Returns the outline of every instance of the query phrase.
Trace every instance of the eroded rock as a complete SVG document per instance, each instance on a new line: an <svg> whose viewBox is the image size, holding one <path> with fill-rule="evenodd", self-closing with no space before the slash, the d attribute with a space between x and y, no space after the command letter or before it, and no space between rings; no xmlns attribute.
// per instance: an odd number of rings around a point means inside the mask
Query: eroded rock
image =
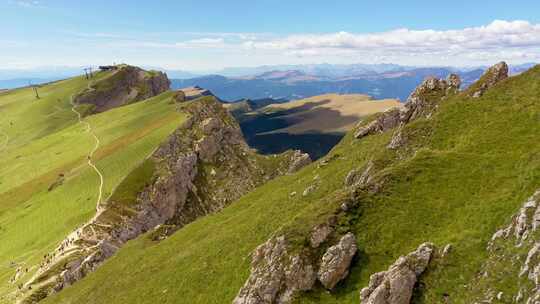
<svg viewBox="0 0 540 304"><path fill-rule="evenodd" d="M325 253L322 258L320 267L318 273L318 278L325 288L330 289L334 288L338 282L345 278L348 274L350 265L357 250L356 239L353 233L346 233L336 245L330 247Z"/></svg>
<svg viewBox="0 0 540 304"><path fill-rule="evenodd" d="M287 250L287 244L284 237L273 238L256 248L252 257L251 273L248 279L233 301L233 304L260 304L289 303L296 291L311 289L315 283L316 275L312 265L299 255L289 256Z"/></svg>
<svg viewBox="0 0 540 304"><path fill-rule="evenodd" d="M508 225L494 233L487 247L488 257L481 269L480 274L471 284L473 288L473 294L478 302L492 302L508 303L514 301L518 303L538 303L540 299L540 233L539 229L540 221L540 190L537 190L522 206L519 210L511 219ZM506 291L512 290L517 291L513 294Z"/></svg>
<svg viewBox="0 0 540 304"><path fill-rule="evenodd" d="M461 84L461 81L458 75L452 74L445 80L431 77L426 79L422 84L418 86L412 94L408 98L402 109L396 108L390 109L377 116L375 119L367 123L362 123L358 128L354 134L355 138L359 139L368 135L379 133L386 131L405 124L420 117L429 117L432 113L440 101L450 95L458 92Z"/></svg>
<svg viewBox="0 0 540 304"><path fill-rule="evenodd" d="M469 90L468 95L474 98L478 98L482 96L487 90L508 77L509 70L508 65L504 62L500 62L493 66L488 69L480 79L474 84L473 84Z"/></svg>
<svg viewBox="0 0 540 304"><path fill-rule="evenodd" d="M328 248L322 257L316 254L320 251L314 249L323 243L334 230L326 223L313 228L311 236L311 246L292 250L284 237L273 237L255 249L252 255L252 262L250 275L234 300L232 304L273 304L277 303L281 304L290 303L298 292L312 290L318 280L330 289L341 280L346 277L353 257L356 252L356 241L353 234L349 233L342 237L338 243ZM318 271L316 265L320 265Z"/></svg>
<svg viewBox="0 0 540 304"><path fill-rule="evenodd" d="M326 241L329 235L333 232L333 228L329 225L326 222L325 224L321 224L314 227L311 233L310 238L310 243L312 248L318 248L322 243Z"/></svg>
<svg viewBox="0 0 540 304"><path fill-rule="evenodd" d="M299 150L295 150L291 158L290 162L291 164L289 168L288 173L293 173L299 170L305 166L310 164L312 161L308 153L303 153L303 152Z"/></svg>
<svg viewBox="0 0 540 304"><path fill-rule="evenodd" d="M360 295L361 304L409 304L411 299L414 287L419 277L426 269L431 259L434 249L434 245L430 243L424 243L418 247L418 249L406 256L401 257L386 271L373 274L370 278L369 285L361 290Z"/></svg>

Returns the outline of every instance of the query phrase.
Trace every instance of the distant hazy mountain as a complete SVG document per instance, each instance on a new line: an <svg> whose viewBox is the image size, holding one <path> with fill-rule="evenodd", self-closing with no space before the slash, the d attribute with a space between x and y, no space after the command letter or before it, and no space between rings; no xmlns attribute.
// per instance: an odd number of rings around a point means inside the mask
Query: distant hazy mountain
<svg viewBox="0 0 540 304"><path fill-rule="evenodd" d="M230 77L234 77L259 74L279 70L285 71L290 70L300 71L312 75L328 77L340 77L378 73L382 73L392 71L402 71L414 69L414 67L403 66L395 64L306 64L304 65L268 65L256 67L238 67L226 68L216 73L217 74Z"/></svg>
<svg viewBox="0 0 540 304"><path fill-rule="evenodd" d="M255 99L269 98L298 99L330 93L350 94L357 93L370 95L377 99L390 98L397 98L404 101L413 90L419 84L428 76L445 77L451 73L458 73L462 78L465 87L480 77L484 70L480 68L462 71L452 68L420 68L410 69L392 65L378 67L380 72L366 71L360 72L361 66L357 67L356 72L352 71L352 66L348 66L348 73L341 76L331 76L328 71L324 73L319 69L312 73L308 73L302 70L277 70L267 71L257 75L237 77L227 77L220 75L212 75L188 79L172 79L172 88L180 88L198 85L210 90L223 100L232 101L244 98ZM343 66L340 73L346 73ZM314 69L319 68L318 64Z"/></svg>

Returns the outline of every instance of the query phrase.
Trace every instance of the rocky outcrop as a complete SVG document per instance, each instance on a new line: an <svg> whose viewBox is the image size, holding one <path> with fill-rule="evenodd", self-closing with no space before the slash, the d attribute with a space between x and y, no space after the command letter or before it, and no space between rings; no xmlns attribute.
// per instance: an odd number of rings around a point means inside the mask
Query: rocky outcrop
<svg viewBox="0 0 540 304"><path fill-rule="evenodd" d="M474 98L478 98L482 96L488 89L494 86L498 83L508 78L509 69L507 64L505 62L501 62L489 68L480 79L467 90L467 95Z"/></svg>
<svg viewBox="0 0 540 304"><path fill-rule="evenodd" d="M125 65L106 73L111 73L111 75L105 77L91 84L83 91L74 97L74 101L79 104L89 104L93 106L93 113L102 112L120 106L150 98L169 90L170 86L170 82L165 73L154 71L145 71L137 67Z"/></svg>
<svg viewBox="0 0 540 304"><path fill-rule="evenodd" d="M359 187L366 186L372 182L373 177L375 169L374 163L371 159L365 166L362 171L356 169L352 169L347 175L344 182L346 186L353 187Z"/></svg>
<svg viewBox="0 0 540 304"><path fill-rule="evenodd" d="M316 226L313 228L310 237L310 243L312 248L317 248L324 242L328 239L328 237L334 230L328 223L324 223Z"/></svg>
<svg viewBox="0 0 540 304"><path fill-rule="evenodd" d="M288 173L293 173L297 171L307 165L311 163L312 161L309 155L309 154L301 152L300 150L294 150L290 160L290 165L288 171Z"/></svg>
<svg viewBox="0 0 540 304"><path fill-rule="evenodd" d="M297 292L310 290L314 288L317 278L326 288L331 289L341 280L347 276L352 259L356 252L356 239L352 233L348 233L340 239L338 243L328 248L322 257L317 254L319 246L327 241L334 229L326 224L315 226L311 233L311 247L305 247L300 250L292 250L283 236L272 238L255 249L252 256L251 274L233 301L233 304L272 304L277 303L282 304L291 302Z"/></svg>
<svg viewBox="0 0 540 304"><path fill-rule="evenodd" d="M480 274L471 284L473 288L472 298L478 302L495 303L536 303L540 302L540 188L530 197L510 220L510 224L494 233L487 247L488 257L482 268Z"/></svg>
<svg viewBox="0 0 540 304"><path fill-rule="evenodd" d="M374 120L360 125L353 135L358 139L372 134L381 133L385 131L405 124L420 117L429 117L435 109L441 100L449 96L458 92L461 82L459 76L452 74L445 80L431 77L427 79L419 86L415 90L409 97L402 109L394 108L386 111L376 116Z"/></svg>
<svg viewBox="0 0 540 304"><path fill-rule="evenodd" d="M360 295L360 300L362 304L409 304L411 299L414 288L419 276L425 271L432 257L434 250L434 245L430 243L424 243L418 247L418 249L406 256L402 256L386 271L373 274L370 278L369 285L361 290Z"/></svg>
<svg viewBox="0 0 540 304"><path fill-rule="evenodd" d="M250 276L234 300L232 304L258 304L289 303L296 291L304 290L308 290L312 288L316 279L316 274L311 263L301 256L297 254L293 255L288 255L286 239L282 235L281 237L273 238L256 248L252 256L251 272Z"/></svg>
<svg viewBox="0 0 540 304"><path fill-rule="evenodd" d="M330 289L334 288L336 284L347 276L352 259L356 253L357 249L355 236L351 233L348 233L341 238L338 244L330 247L325 253L322 258L320 267L318 273L318 278L319 280L325 288Z"/></svg>
<svg viewBox="0 0 540 304"><path fill-rule="evenodd" d="M94 270L128 241L146 232L152 231L151 239L160 240L185 225L200 217L220 210L253 188L278 175L286 174L292 164L292 151L281 155L257 156L254 150L250 149L244 141L240 128L232 116L212 97L206 97L185 105L181 109L189 114L190 118L163 142L144 164L153 169L151 175L146 177L147 182L133 192L134 201L124 201L122 196L112 195L91 221L67 237L54 253L46 257L35 277L25 284L29 294L27 298L34 301L36 293L45 296L72 284ZM123 191L122 182L115 190ZM142 174L136 169L132 174Z"/></svg>

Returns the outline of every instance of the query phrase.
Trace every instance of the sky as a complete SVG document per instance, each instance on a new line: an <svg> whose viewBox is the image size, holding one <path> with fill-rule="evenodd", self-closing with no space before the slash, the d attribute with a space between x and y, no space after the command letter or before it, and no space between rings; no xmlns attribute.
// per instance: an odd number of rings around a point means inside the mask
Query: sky
<svg viewBox="0 0 540 304"><path fill-rule="evenodd" d="M424 66L435 65L470 66L490 64L502 60L512 63L540 62L540 0L480 0L426 1L422 0L392 1L339 0L333 1L305 0L232 0L128 1L0 0L0 69L33 69L42 67L89 66L118 63L191 71L215 71L227 67L245 67L265 65L326 63L340 64L361 63L389 63Z"/></svg>

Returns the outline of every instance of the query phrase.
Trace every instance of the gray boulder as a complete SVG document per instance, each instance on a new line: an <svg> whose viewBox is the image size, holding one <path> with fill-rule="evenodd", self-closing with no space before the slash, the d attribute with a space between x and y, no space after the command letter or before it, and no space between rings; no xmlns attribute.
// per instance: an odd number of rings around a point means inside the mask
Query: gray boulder
<svg viewBox="0 0 540 304"><path fill-rule="evenodd" d="M508 66L505 62L501 62L489 68L480 79L478 82L472 85L468 95L474 98L478 98L484 95L487 90L506 78L508 78L508 74L509 70Z"/></svg>
<svg viewBox="0 0 540 304"><path fill-rule="evenodd" d="M418 249L406 256L401 257L386 271L373 274L370 278L369 285L361 290L360 295L361 304L409 304L411 299L414 287L419 277L426 269L431 259L434 249L434 245L430 243L424 243L418 247Z"/></svg>
<svg viewBox="0 0 540 304"><path fill-rule="evenodd" d="M292 156L291 155L290 165L288 171L288 173L293 173L299 170L305 166L310 164L312 161L308 153L303 153L303 152L299 150L295 150Z"/></svg>
<svg viewBox="0 0 540 304"><path fill-rule="evenodd" d="M349 268L353 258L357 251L356 239L354 235L349 232L341 238L338 244L330 247L325 253L322 258L320 267L318 273L318 278L325 288L330 289L334 288L336 284L347 276L349 272Z"/></svg>
<svg viewBox="0 0 540 304"><path fill-rule="evenodd" d="M299 255L290 256L287 251L287 245L284 237L280 236L269 240L255 249L252 258L251 274L233 301L233 304L260 304L289 303L296 291L311 289L316 281L316 275L312 265Z"/></svg>

